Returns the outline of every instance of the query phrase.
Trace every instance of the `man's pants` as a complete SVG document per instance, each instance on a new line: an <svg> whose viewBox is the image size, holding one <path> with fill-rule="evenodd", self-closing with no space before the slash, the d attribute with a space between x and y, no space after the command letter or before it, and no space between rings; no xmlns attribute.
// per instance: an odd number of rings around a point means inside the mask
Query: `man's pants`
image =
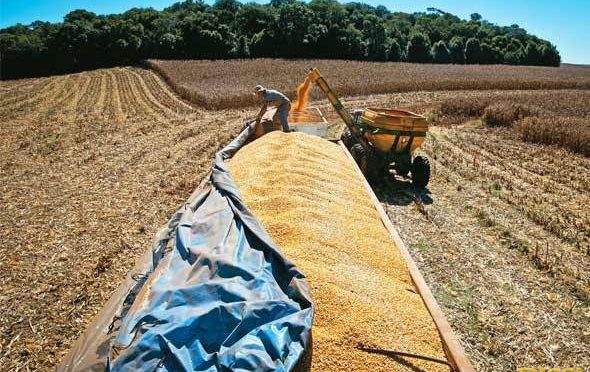
<svg viewBox="0 0 590 372"><path fill-rule="evenodd" d="M274 116L273 117L273 121L277 118L279 119L282 129L283 132L287 132L290 130L288 122L289 113L291 108L291 104L290 103L286 103L279 106Z"/></svg>

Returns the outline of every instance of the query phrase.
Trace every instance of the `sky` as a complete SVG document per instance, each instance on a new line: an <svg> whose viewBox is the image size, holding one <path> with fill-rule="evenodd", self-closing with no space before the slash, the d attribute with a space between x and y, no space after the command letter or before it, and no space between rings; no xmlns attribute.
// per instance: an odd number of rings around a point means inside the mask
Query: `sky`
<svg viewBox="0 0 590 372"><path fill-rule="evenodd" d="M590 64L590 0L512 0L508 1L494 0L364 0L363 2L373 5L383 5L392 11L414 12L425 11L429 7L434 7L467 19L471 13L477 12L490 22L505 26L517 24L536 36L550 41L556 45L565 63ZM151 7L160 10L172 4L175 0L25 0L0 0L0 28L19 23L28 24L35 20L58 22L62 21L65 14L74 9L84 9L100 14L121 13L133 7ZM269 2L264 0L256 0L260 3ZM206 0L208 4L214 0Z"/></svg>

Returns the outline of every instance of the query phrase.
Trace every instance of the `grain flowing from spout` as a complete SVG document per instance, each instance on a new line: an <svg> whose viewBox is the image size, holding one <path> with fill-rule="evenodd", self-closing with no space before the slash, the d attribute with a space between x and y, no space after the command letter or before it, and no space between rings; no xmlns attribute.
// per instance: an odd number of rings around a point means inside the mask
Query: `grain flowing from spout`
<svg viewBox="0 0 590 372"><path fill-rule="evenodd" d="M297 112L301 112L305 110L308 104L309 98L309 91L311 87L311 83L312 81L310 77L306 77L304 81L297 87L297 98L292 107L292 111Z"/></svg>

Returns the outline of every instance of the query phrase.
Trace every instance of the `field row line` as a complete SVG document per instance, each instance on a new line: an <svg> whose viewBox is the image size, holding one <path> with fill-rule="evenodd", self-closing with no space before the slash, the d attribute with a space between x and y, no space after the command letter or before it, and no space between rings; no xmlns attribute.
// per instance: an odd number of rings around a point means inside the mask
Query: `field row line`
<svg viewBox="0 0 590 372"><path fill-rule="evenodd" d="M474 134L467 132L455 133L463 148L469 152L476 153L488 160L488 163L493 164L498 167L500 165L512 175L526 182L521 189L528 190L534 185L542 187L544 192L551 194L560 200L554 205L580 205L575 196L579 194L569 186L538 174L520 165L510 161L507 159L518 159L523 157L523 151L514 152L509 151L500 144L503 141L495 141L495 146L488 143L484 136ZM504 156L500 156L500 150ZM489 151L493 149L498 151Z"/></svg>
<svg viewBox="0 0 590 372"><path fill-rule="evenodd" d="M182 110L188 112L186 113L191 113L195 111L195 108L177 96L170 86L157 74L151 70L144 70L147 77L146 81L152 88L154 92L159 92L163 95L167 97L171 102L170 107L178 106L183 108Z"/></svg>
<svg viewBox="0 0 590 372"><path fill-rule="evenodd" d="M482 222L485 226L493 229L502 236L499 240L520 241L517 245L524 244L530 247L526 248L522 247L523 251L532 262L537 259L535 249L546 249L545 245L538 247L529 246L532 240L536 242L542 241L551 246L551 256L555 259L559 259L560 265L553 267L554 273L558 273L564 284L571 288L574 295L590 296L590 291L584 290L583 286L588 284L589 277L585 274L590 268L586 259L587 253L579 246L564 240L557 234L546 226L535 219L528 213L523 213L523 202L515 202L512 198L498 197L490 197L490 192L483 180L474 180L473 173L465 171L463 167L457 165L456 159L449 159L444 152L437 152L447 146L454 146L444 134L434 136L437 145L431 148L427 145L427 153L431 150L436 151L438 156L431 156L435 172L442 175L462 189L461 193L470 195L465 199L465 208L474 210L474 215L481 219L490 219ZM489 168L479 168L474 172L480 175L485 174L485 178L493 179L494 175L489 175ZM509 232L508 236L503 233L506 228ZM573 283L571 278L578 278ZM477 193L476 197L470 193ZM474 164L467 161L466 164Z"/></svg>
<svg viewBox="0 0 590 372"><path fill-rule="evenodd" d="M162 117L161 113L154 109L142 91L141 87L137 86L134 76L128 68L121 71L120 77L126 89L128 96L129 102L133 102L136 115L139 113L143 117L148 118L157 122L164 123L165 121Z"/></svg>
<svg viewBox="0 0 590 372"><path fill-rule="evenodd" d="M568 186L572 187L576 190L582 192L586 192L590 191L590 175L587 171L590 166L590 159L580 156L572 155L566 150L552 148L549 152L547 147L518 142L511 140L491 142L488 138L482 138L481 144L485 146L487 150L497 155L503 154L507 151L517 155L520 158L518 154L522 153L524 147L530 155L531 162L528 158L522 160L526 161L526 169L529 171L544 177L548 177L557 182L567 180ZM548 168L559 172L547 172ZM514 133L509 133L513 137ZM566 169L570 172L565 173Z"/></svg>
<svg viewBox="0 0 590 372"><path fill-rule="evenodd" d="M50 78L47 83L40 87L41 88L26 98L17 102L15 102L11 105L3 106L0 110L0 116L11 118L16 117L24 112L26 117L29 112L31 112L30 107L42 107L48 99L53 97L55 91L59 91L66 84L67 77L64 76L60 76L55 78Z"/></svg>
<svg viewBox="0 0 590 372"><path fill-rule="evenodd" d="M84 74L78 74L76 75L70 75L61 90L57 92L57 94L47 107L42 113L42 117L46 119L68 113L68 109L73 110L71 106L75 104L79 95L80 80L89 80L90 78Z"/></svg>
<svg viewBox="0 0 590 372"><path fill-rule="evenodd" d="M157 114L159 113L158 118L160 115L164 116L183 117L171 109L163 105L152 93L142 76L141 76L134 70L129 70L129 73L135 84L134 84L137 93L145 104L145 106L150 108L150 110ZM158 109L154 109L155 106Z"/></svg>
<svg viewBox="0 0 590 372"><path fill-rule="evenodd" d="M560 203L529 191L536 189L536 185L523 180L516 183L513 178L519 179L512 174L499 168L503 162L499 159L488 158L489 163L477 147L472 147L473 154L465 151L450 140L446 140L440 149L445 152L440 158L441 163L451 166L465 178L474 179L486 173L486 179L499 181L499 185L510 190L510 193L498 192L498 197L505 200L526 214L530 218L548 231L568 242L579 240L581 230L583 239L583 245L587 245L590 240L590 223L584 226L585 217L576 210L564 209ZM487 189L495 186L485 184L485 180L479 180ZM575 231L571 230L572 225L577 227Z"/></svg>
<svg viewBox="0 0 590 372"><path fill-rule="evenodd" d="M82 94L78 99L75 105L76 114L78 115L92 111L100 112L101 108L96 105L96 98L99 93L98 89L100 82L102 79L102 73L93 72L87 75L91 78L89 78L89 85L85 86L82 90Z"/></svg>
<svg viewBox="0 0 590 372"><path fill-rule="evenodd" d="M111 94L110 95L110 104L106 105L111 113L113 118L118 122L124 119L125 115L122 108L120 95L118 83L115 75L111 69L105 71L110 82L107 86L107 88Z"/></svg>
<svg viewBox="0 0 590 372"><path fill-rule="evenodd" d="M0 99L0 106L5 107L15 103L18 101L29 98L37 94L39 90L43 89L43 87L51 83L54 78L41 78L38 80L34 80L34 82L28 82L28 84L22 84L22 86L28 85L28 89L22 91L19 84L17 87L9 87L3 90L2 99Z"/></svg>
<svg viewBox="0 0 590 372"><path fill-rule="evenodd" d="M132 72L138 76L147 91L149 91L153 98L169 112L175 115L180 116L192 113L195 111L193 107L176 97L165 83L162 83L161 79L151 70L136 69Z"/></svg>

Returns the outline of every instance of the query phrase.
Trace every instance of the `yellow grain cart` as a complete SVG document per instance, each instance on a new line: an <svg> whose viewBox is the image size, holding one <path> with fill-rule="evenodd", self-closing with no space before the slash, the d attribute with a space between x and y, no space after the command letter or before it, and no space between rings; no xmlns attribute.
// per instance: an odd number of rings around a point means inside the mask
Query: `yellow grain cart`
<svg viewBox="0 0 590 372"><path fill-rule="evenodd" d="M428 184L430 176L430 165L428 159L424 156L414 156L415 150L419 148L424 141L428 127L426 119L422 116L409 111L377 108L370 108L355 111L352 116L345 108L324 79L317 68L312 68L308 74L308 78L315 82L325 94L347 126L347 130L343 134L341 138L343 142L350 151L365 175L371 182L389 174L394 169L396 174L404 177L411 173L413 183L419 187L424 187Z"/></svg>
<svg viewBox="0 0 590 372"><path fill-rule="evenodd" d="M353 123L360 129L360 133L370 146L366 148L355 140L350 129L343 133L342 140L349 149L365 174L369 179L379 177L383 172L388 173L392 168L397 175L404 177L411 173L413 182L416 186L425 187L428 183L430 176L430 167L428 159L423 155L413 156L415 150L419 148L425 140L428 124L424 117L409 111L374 108L368 108L359 112L355 112L353 116Z"/></svg>

